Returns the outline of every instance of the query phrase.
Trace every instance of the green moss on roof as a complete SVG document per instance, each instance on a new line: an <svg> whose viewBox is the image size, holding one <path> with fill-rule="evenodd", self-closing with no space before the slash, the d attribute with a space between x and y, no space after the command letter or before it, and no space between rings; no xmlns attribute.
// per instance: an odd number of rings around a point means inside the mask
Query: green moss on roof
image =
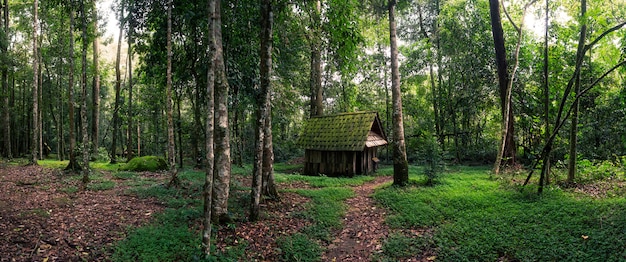
<svg viewBox="0 0 626 262"><path fill-rule="evenodd" d="M357 112L353 113L346 113L334 115L330 115L310 118L305 124L304 130L298 141L298 145L306 149L326 151L362 151L368 138L368 134L374 124L380 125L380 121L376 112ZM385 137L382 133L380 137Z"/></svg>

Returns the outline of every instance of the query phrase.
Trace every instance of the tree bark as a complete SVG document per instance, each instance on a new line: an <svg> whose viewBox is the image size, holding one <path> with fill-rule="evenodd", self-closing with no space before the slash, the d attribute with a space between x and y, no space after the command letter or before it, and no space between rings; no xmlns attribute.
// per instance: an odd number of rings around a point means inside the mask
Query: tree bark
<svg viewBox="0 0 626 262"><path fill-rule="evenodd" d="M543 57L544 61L543 70L544 85L543 90L543 104L545 127L545 141L547 142L550 137L550 118L549 114L550 104L549 76L549 48L548 44L549 30L549 0L545 1L546 6L545 21L544 44L544 50ZM551 159L550 154L546 154L543 159L543 163L545 171L545 175L547 179L547 183L549 183L551 163Z"/></svg>
<svg viewBox="0 0 626 262"><path fill-rule="evenodd" d="M270 80L272 60L271 54L272 50L272 24L273 18L271 0L260 0L261 7L260 22L261 27L260 38L260 84L256 99L257 105L257 118L255 132L255 149L251 196L250 221L254 221L259 220L261 193L262 193L263 175L264 145L266 133L266 120L269 103L268 102L269 89L271 84Z"/></svg>
<svg viewBox="0 0 626 262"><path fill-rule="evenodd" d="M206 172L205 181L203 189L203 215L202 249L206 259L210 257L211 228L213 191L214 169L214 106L215 68L215 60L216 54L214 37L215 17L215 11L216 0L208 0L208 37L207 42L208 50L206 94L207 94L207 107L205 135L205 164Z"/></svg>
<svg viewBox="0 0 626 262"><path fill-rule="evenodd" d="M572 106L573 107L571 125L569 141L569 151L568 172L567 183L573 183L575 178L577 167L576 169L577 151L577 141L579 104L579 100L575 100ZM579 52L577 55L577 59L582 62L583 58L585 54L581 50L584 45L586 37L587 32L586 13L586 0L581 0L581 14L582 24L580 33L579 44ZM574 94L577 95L580 93L580 69L575 74L574 90Z"/></svg>
<svg viewBox="0 0 626 262"><path fill-rule="evenodd" d="M489 0L492 31L493 35L497 69L501 107L502 122L502 132L503 136L494 167L494 173L499 174L503 158L507 158L507 165L512 165L515 161L515 152L513 144L513 111L511 110L509 85L510 79L507 71L508 67L506 59L506 53L504 39L504 35L501 22L500 7L498 0Z"/></svg>
<svg viewBox="0 0 626 262"><path fill-rule="evenodd" d="M74 58L74 29L75 25L74 12L74 6L70 2L70 18L69 41L69 59L70 67L68 75L68 99L69 131L69 161L68 165L64 170L77 171L82 170L76 158L75 150L76 146L75 121L74 89L74 73L75 69Z"/></svg>
<svg viewBox="0 0 626 262"><path fill-rule="evenodd" d="M168 142L168 160L169 170L171 178L168 186L176 185L179 183L177 175L176 164L176 157L173 117L172 94L172 48L171 44L172 18L172 0L169 0L167 6L167 56L166 89L167 124Z"/></svg>
<svg viewBox="0 0 626 262"><path fill-rule="evenodd" d="M221 5L219 0L215 5L214 35L215 47L215 124L215 152L213 201L212 208L213 208L212 215L214 221L222 223L230 222L231 218L228 214L228 202L230 178L231 174L230 151L228 112L228 104L229 86L227 80L222 42L221 19Z"/></svg>
<svg viewBox="0 0 626 262"><path fill-rule="evenodd" d="M8 67L3 67L1 71L2 92L3 96L3 103L4 105L2 115L3 113L3 122L4 127L3 131L4 151L5 155L9 160L13 158L12 154L11 133L11 125L10 108L9 99L10 93L8 81ZM0 18L2 21L1 25L3 28L4 36L6 41L2 45L0 49L5 56L8 56L9 24L9 15L8 0L4 0L3 5L3 14Z"/></svg>
<svg viewBox="0 0 626 262"><path fill-rule="evenodd" d="M311 49L310 88L311 94L310 101L310 117L323 115L324 108L323 103L322 71L321 62L321 10L321 0L316 0L314 3L313 19L312 17L313 23L309 38Z"/></svg>
<svg viewBox="0 0 626 262"><path fill-rule="evenodd" d="M389 7L388 5L389 17L390 40L391 58L392 86L393 125L393 151L394 173L394 185L403 186L408 183L408 165L404 135L401 92L399 71L398 50L396 32L395 12L396 0L389 0Z"/></svg>
<svg viewBox="0 0 626 262"><path fill-rule="evenodd" d="M33 98L32 103L32 123L33 127L32 134L32 139L30 147L31 149L31 157L28 164L37 165L38 156L39 132L39 127L38 90L39 86L38 85L39 70L38 63L38 43L37 39L38 31L38 0L34 0L33 9L33 43L32 47L33 55L32 59L33 73L33 83L32 94Z"/></svg>
<svg viewBox="0 0 626 262"><path fill-rule="evenodd" d="M133 138L133 90L132 59L133 55L132 51L133 35L134 22L132 16L135 7L131 4L129 8L129 12L128 16L130 20L129 19L128 36L128 88L128 107L127 112L128 124L126 147L126 153L127 161L129 161L134 157Z"/></svg>
<svg viewBox="0 0 626 262"><path fill-rule="evenodd" d="M118 38L116 55L115 68L115 75L116 79L115 86L115 101L113 115L113 129L111 149L111 156L110 156L112 164L117 163L117 140L119 133L119 116L120 104L121 82L121 72L120 68L121 56L121 46L123 34L123 29L124 25L122 20L124 15L124 6L125 5L121 4L119 17L120 23L119 33Z"/></svg>
<svg viewBox="0 0 626 262"><path fill-rule="evenodd" d="M89 181L89 139L87 115L87 52L88 46L87 21L87 17L85 5L85 0L81 0L82 26L82 64L81 83L82 97L81 112L82 134L82 161L83 163L82 175L83 190Z"/></svg>
<svg viewBox="0 0 626 262"><path fill-rule="evenodd" d="M98 155L99 145L99 137L100 115L100 85L99 56L98 29L98 15L96 5L96 0L93 0L93 12L92 16L94 29L93 52L93 67L92 92L93 102L91 130L91 139L93 147L93 153Z"/></svg>
<svg viewBox="0 0 626 262"><path fill-rule="evenodd" d="M271 94L272 90L270 85L266 101L267 107L265 121L264 141L263 156L263 163L262 186L261 194L271 199L277 200L279 197L278 191L275 183L273 166L274 162L273 142L272 127L272 121Z"/></svg>

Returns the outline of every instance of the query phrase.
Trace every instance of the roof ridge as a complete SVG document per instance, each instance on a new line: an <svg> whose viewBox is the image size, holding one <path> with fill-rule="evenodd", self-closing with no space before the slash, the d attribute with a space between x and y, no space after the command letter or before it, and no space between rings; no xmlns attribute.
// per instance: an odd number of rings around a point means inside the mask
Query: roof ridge
<svg viewBox="0 0 626 262"><path fill-rule="evenodd" d="M350 115L369 114L377 114L377 111L358 111L356 112L348 112L333 114L329 115L313 116L310 118L318 118L333 117L346 115Z"/></svg>

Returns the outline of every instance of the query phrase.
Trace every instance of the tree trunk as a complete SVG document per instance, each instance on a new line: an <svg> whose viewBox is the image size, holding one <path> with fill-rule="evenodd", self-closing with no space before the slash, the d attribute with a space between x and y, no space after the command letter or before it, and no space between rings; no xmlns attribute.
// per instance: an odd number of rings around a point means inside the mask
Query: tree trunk
<svg viewBox="0 0 626 262"><path fill-rule="evenodd" d="M408 175L408 166L404 136L402 105L399 70L398 49L396 35L395 8L396 4L396 0L389 0L389 4L388 8L389 14L390 41L391 57L392 87L393 122L393 151L394 173L394 185L403 186L407 184L409 180Z"/></svg>
<svg viewBox="0 0 626 262"><path fill-rule="evenodd" d="M270 85L268 92L266 102L266 109L265 125L264 138L263 159L263 163L262 186L261 194L270 198L271 199L279 199L278 191L275 183L273 166L274 162L273 142L272 127L271 89Z"/></svg>
<svg viewBox="0 0 626 262"><path fill-rule="evenodd" d="M544 54L543 76L544 80L543 93L543 104L545 127L545 141L547 142L550 137L550 119L549 115L550 103L549 76L549 58L548 54L549 21L549 0L546 0L545 22L544 45ZM551 159L550 154L546 154L543 159L544 170L546 168L545 175L549 184L551 163Z"/></svg>
<svg viewBox="0 0 626 262"><path fill-rule="evenodd" d="M5 155L9 160L12 159L11 128L10 106L9 101L10 92L9 88L8 79L8 67L3 67L1 71L2 92L3 96L3 103L4 105L2 115L3 113L3 124L4 128L3 139L4 143ZM2 44L0 50L3 54L8 55L9 23L9 15L8 0L4 0L3 5L3 17L0 17L0 20L2 20L1 26L3 27L3 32L6 39Z"/></svg>
<svg viewBox="0 0 626 262"><path fill-rule="evenodd" d="M172 4L172 0L169 0L167 6L167 56L166 89L167 130L168 136L168 160L169 170L171 178L168 186L176 185L179 184L176 167L176 158L174 130L173 117L172 94L172 55L171 38L172 24L171 20Z"/></svg>
<svg viewBox="0 0 626 262"><path fill-rule="evenodd" d="M100 115L100 83L99 60L98 62L99 57L98 30L98 21L97 23L98 15L96 5L96 0L93 0L93 14L92 14L94 33L95 35L93 41L93 75L92 90L93 104L91 130L91 138L93 146L93 153L98 155L99 143L99 137Z"/></svg>
<svg viewBox="0 0 626 262"><path fill-rule="evenodd" d="M89 181L89 139L87 115L87 51L88 47L87 20L87 16L85 6L85 0L81 0L82 26L82 64L81 83L82 97L81 112L82 134L82 159L83 165L82 175L83 190Z"/></svg>
<svg viewBox="0 0 626 262"><path fill-rule="evenodd" d="M120 104L121 82L121 72L120 68L121 52L121 46L123 34L123 29L124 25L122 21L124 14L124 6L122 3L120 8L121 8L119 16L120 24L118 39L116 56L115 67L115 75L116 79L115 86L115 101L113 115L113 131L111 149L111 164L117 163L117 140L119 133L119 116Z"/></svg>
<svg viewBox="0 0 626 262"><path fill-rule="evenodd" d="M33 70L33 86L32 91L33 101L32 116L32 139L30 147L31 149L31 157L28 164L37 165L38 155L39 133L39 129L38 122L39 124L38 103L38 87L39 89L38 82L39 71L38 64L38 44L37 40L38 30L38 0L34 0L33 11L33 44L32 48L33 54L32 60Z"/></svg>
<svg viewBox="0 0 626 262"><path fill-rule="evenodd" d="M251 196L250 221L255 221L259 219L261 195L262 191L263 179L264 145L266 133L266 120L269 103L268 98L271 81L270 82L272 59L271 55L272 51L272 27L273 17L271 0L261 0L260 23L261 27L260 38L260 86L257 95L257 121L255 131L255 149L253 175L252 181Z"/></svg>
<svg viewBox="0 0 626 262"><path fill-rule="evenodd" d="M230 159L230 148L228 118L228 103L229 87L225 70L225 63L223 53L221 25L221 12L220 1L217 1L215 5L214 37L215 45L215 122L215 156L214 183L212 211L213 221L223 223L232 221L228 214L228 202L231 166Z"/></svg>
<svg viewBox="0 0 626 262"><path fill-rule="evenodd" d="M215 66L216 50L215 43L215 11L216 0L208 0L208 39L207 44L208 48L207 75L207 84L206 88L207 102L205 137L205 166L206 170L205 183L203 189L203 221L202 244L202 248L205 258L209 259L210 253L211 229L213 191L214 169L214 131L214 106Z"/></svg>
<svg viewBox="0 0 626 262"><path fill-rule="evenodd" d="M75 150L76 146L75 119L74 91L74 73L75 69L74 58L74 32L75 22L74 15L73 4L70 3L70 19L69 42L69 59L70 67L68 75L68 94L69 136L69 161L68 165L64 170L77 171L82 170L76 158Z"/></svg>
<svg viewBox="0 0 626 262"><path fill-rule="evenodd" d="M310 80L310 88L311 94L310 101L310 117L323 115L324 108L323 103L322 73L321 62L321 29L321 0L316 0L314 4L315 6L312 29L310 33L311 57Z"/></svg>
<svg viewBox="0 0 626 262"><path fill-rule="evenodd" d="M510 80L507 69L506 53L504 41L504 35L502 27L499 2L496 0L490 0L490 11L492 30L494 41L494 45L496 57L496 62L498 75L501 107L502 122L502 132L503 136L501 142L501 146L498 153L494 167L494 173L499 174L503 158L506 158L506 165L513 165L515 162L515 150L513 138L514 133L513 114L513 110L511 110L510 92L509 85Z"/></svg>
<svg viewBox="0 0 626 262"><path fill-rule="evenodd" d="M573 183L575 178L576 171L577 149L577 131L579 107L579 100L575 100L572 106L573 107L572 116L570 135L569 140L569 151L568 172L567 183ZM579 41L579 49L584 45L586 37L587 30L586 15L586 0L581 0L581 15L582 23ZM574 95L578 95L580 92L580 70L578 70L575 75L574 90ZM583 60L584 53L580 54L577 54L577 59L581 61Z"/></svg>
<svg viewBox="0 0 626 262"><path fill-rule="evenodd" d="M133 138L133 90L132 59L133 55L132 50L133 34L134 22L132 19L132 14L134 10L134 6L132 4L129 8L129 18L130 18L128 30L128 88L128 107L127 112L128 124L126 147L126 152L127 161L130 161L134 157Z"/></svg>

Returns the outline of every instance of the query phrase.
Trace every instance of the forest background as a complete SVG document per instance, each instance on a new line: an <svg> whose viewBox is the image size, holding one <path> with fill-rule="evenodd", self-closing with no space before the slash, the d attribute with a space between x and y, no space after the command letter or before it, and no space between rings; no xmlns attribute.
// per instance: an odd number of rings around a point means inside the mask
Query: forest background
<svg viewBox="0 0 626 262"><path fill-rule="evenodd" d="M79 155L88 148L90 159L107 161L128 155L167 155L168 141L166 99L167 29L166 2L141 0L116 1L111 11L95 8L97 1L43 1L38 7L38 26L33 34L33 5L31 1L4 0L2 39L2 134L0 138L0 153L9 158L32 154L41 159L50 154L61 160ZM558 168L567 168L567 161L581 160L585 166L607 160L617 164L626 152L626 69L623 65L626 58L625 1L545 1L503 1L502 20L510 93L509 135L514 139L512 152L502 155L509 164L551 163ZM489 3L481 1L397 1L397 11L403 115L408 162L423 163L432 158L432 144L441 150L443 159L452 163L491 164L498 158L506 106L498 76ZM274 25L271 80L271 121L275 161L286 161L304 155L295 143L306 118L314 114L314 102L327 114L369 110L378 111L392 141L392 105L387 3L383 1L330 1L317 1L319 9L308 1L278 1L274 3ZM171 79L176 160L200 167L204 156L208 43L206 1L173 1L171 34L172 62ZM228 97L228 124L233 164L239 166L254 159L255 118L260 82L259 56L260 7L256 1L221 1L223 51L226 77L230 86ZM104 24L103 12L120 19L118 40L103 32L112 24ZM382 151L382 159L390 162L391 152ZM114 60L112 49L125 54Z"/></svg>

